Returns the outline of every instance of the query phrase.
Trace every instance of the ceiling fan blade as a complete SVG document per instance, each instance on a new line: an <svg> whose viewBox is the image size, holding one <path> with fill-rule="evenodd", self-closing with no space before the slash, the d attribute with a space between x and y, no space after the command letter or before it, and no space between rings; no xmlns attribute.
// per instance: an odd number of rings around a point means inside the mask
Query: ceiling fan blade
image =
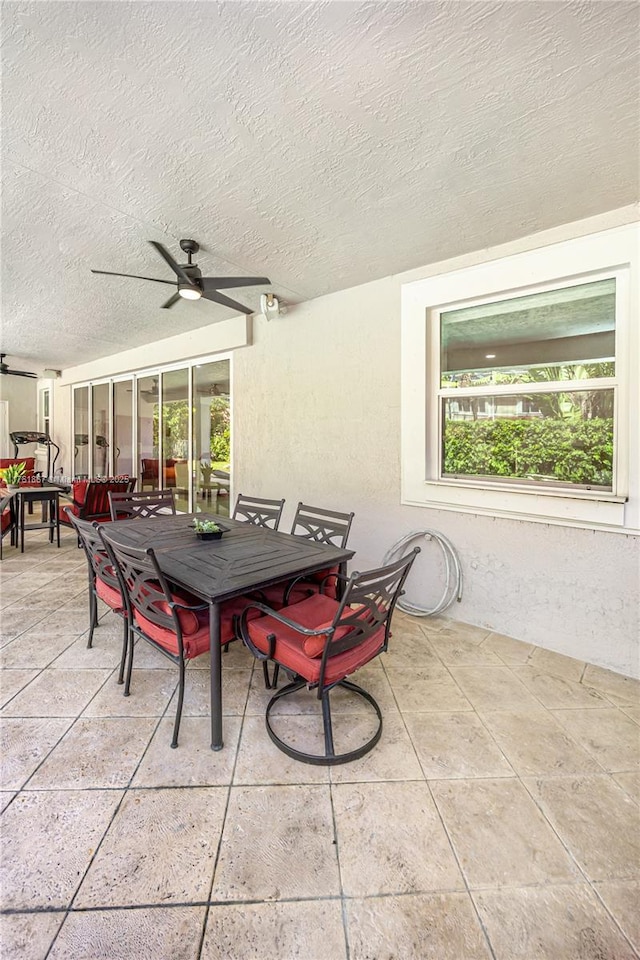
<svg viewBox="0 0 640 960"><path fill-rule="evenodd" d="M22 371L10 369L1 371L4 373L10 375L32 378L37 378L37 374L32 372Z"/></svg>
<svg viewBox="0 0 640 960"><path fill-rule="evenodd" d="M175 303L182 299L179 293L175 293L162 305L161 309L168 309L174 306Z"/></svg>
<svg viewBox="0 0 640 960"><path fill-rule="evenodd" d="M175 281L171 281L135 275L131 275L112 272L109 271L97 270L92 269L91 272L95 274L100 274L140 279L167 284L174 285L175 287Z"/></svg>
<svg viewBox="0 0 640 960"><path fill-rule="evenodd" d="M248 315L254 313L253 309L247 307L232 299L228 298L221 294L213 290L203 292L202 296L203 298L217 303Z"/></svg>
<svg viewBox="0 0 640 960"><path fill-rule="evenodd" d="M272 282L268 278L262 277L204 277L199 281L203 287L204 291L248 286L253 285L268 285Z"/></svg>
<svg viewBox="0 0 640 960"><path fill-rule="evenodd" d="M173 258L169 252L165 249L163 245L155 241L149 241L163 258L180 279L183 283L192 284L192 280L178 263Z"/></svg>

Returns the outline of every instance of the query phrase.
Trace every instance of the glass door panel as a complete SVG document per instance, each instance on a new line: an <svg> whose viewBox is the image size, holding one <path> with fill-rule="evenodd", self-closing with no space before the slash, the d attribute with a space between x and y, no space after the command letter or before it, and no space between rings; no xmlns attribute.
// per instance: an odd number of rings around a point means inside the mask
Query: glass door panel
<svg viewBox="0 0 640 960"><path fill-rule="evenodd" d="M114 382L113 389L113 476L137 476L134 468L133 445L133 380Z"/></svg>
<svg viewBox="0 0 640 960"><path fill-rule="evenodd" d="M109 453L109 435L110 431L109 416L109 384L105 383L92 386L92 411L93 429L92 433L93 445L93 464L92 475L98 477L104 477L110 474Z"/></svg>
<svg viewBox="0 0 640 960"><path fill-rule="evenodd" d="M89 388L85 386L74 389L73 396L74 450L73 474L75 478L87 478L89 474Z"/></svg>
<svg viewBox="0 0 640 960"><path fill-rule="evenodd" d="M159 393L157 376L141 377L137 382L137 409L139 476L138 489L157 489L159 485L159 432Z"/></svg>
<svg viewBox="0 0 640 960"><path fill-rule="evenodd" d="M194 384L193 389L194 410L193 427L193 449L195 464L197 498L200 509L228 516L231 478L230 469L230 363L228 359L201 365L196 365L193 369Z"/></svg>
<svg viewBox="0 0 640 960"><path fill-rule="evenodd" d="M187 512L189 508L189 492L191 485L191 472L188 459L189 445L189 405L188 401L189 385L189 369L185 368L166 372L162 377L162 439L163 459L162 482L163 488L173 488L175 497L177 510Z"/></svg>

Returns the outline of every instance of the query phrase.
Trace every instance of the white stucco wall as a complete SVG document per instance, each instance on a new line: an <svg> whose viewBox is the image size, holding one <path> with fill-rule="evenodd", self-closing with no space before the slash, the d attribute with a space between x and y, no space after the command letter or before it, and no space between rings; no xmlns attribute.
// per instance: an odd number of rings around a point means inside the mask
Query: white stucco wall
<svg viewBox="0 0 640 960"><path fill-rule="evenodd" d="M235 350L233 368L234 490L287 499L282 529L288 528L298 500L356 512L350 544L357 552L354 566L364 569L380 562L388 547L411 530L436 529L451 539L460 554L464 576L464 597L447 615L633 676L640 676L640 630L638 600L640 542L637 536L442 511L400 505L400 283L614 226L637 218L637 211L626 209L467 257L382 280L302 304L273 321L254 319L252 346ZM408 581L408 597L428 606L442 591L442 565L435 547L426 543ZM65 371L65 382L104 375L104 359L92 374L92 365ZM112 374L128 369L123 356L110 358ZM157 345L146 352L146 363L161 362L162 351ZM212 352L203 334L201 353Z"/></svg>

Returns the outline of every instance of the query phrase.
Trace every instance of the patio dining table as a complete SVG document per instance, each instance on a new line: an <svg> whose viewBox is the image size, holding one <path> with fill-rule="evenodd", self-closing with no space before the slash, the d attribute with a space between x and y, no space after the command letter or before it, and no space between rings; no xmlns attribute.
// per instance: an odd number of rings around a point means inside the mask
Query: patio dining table
<svg viewBox="0 0 640 960"><path fill-rule="evenodd" d="M125 546L143 549L153 547L161 569L172 583L187 590L209 605L211 728L211 746L214 751L223 748L220 620L220 606L223 602L276 583L336 566L345 574L347 561L353 557L354 551L314 542L307 539L224 518L225 533L220 540L204 541L197 539L192 524L195 515L180 514L172 516L117 521L109 524L106 530L110 539ZM219 523L219 517L198 513L198 519L212 519Z"/></svg>

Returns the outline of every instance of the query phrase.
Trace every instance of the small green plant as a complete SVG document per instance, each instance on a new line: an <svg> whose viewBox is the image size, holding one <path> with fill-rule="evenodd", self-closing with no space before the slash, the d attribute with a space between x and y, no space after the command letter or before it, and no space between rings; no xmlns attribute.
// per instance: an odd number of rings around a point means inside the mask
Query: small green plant
<svg viewBox="0 0 640 960"><path fill-rule="evenodd" d="M5 468L0 469L0 475L7 485L19 485L26 469L26 462L21 462L16 464L12 464Z"/></svg>
<svg viewBox="0 0 640 960"><path fill-rule="evenodd" d="M215 533L220 532L220 528L214 520L199 520L197 519L192 522L196 533Z"/></svg>

